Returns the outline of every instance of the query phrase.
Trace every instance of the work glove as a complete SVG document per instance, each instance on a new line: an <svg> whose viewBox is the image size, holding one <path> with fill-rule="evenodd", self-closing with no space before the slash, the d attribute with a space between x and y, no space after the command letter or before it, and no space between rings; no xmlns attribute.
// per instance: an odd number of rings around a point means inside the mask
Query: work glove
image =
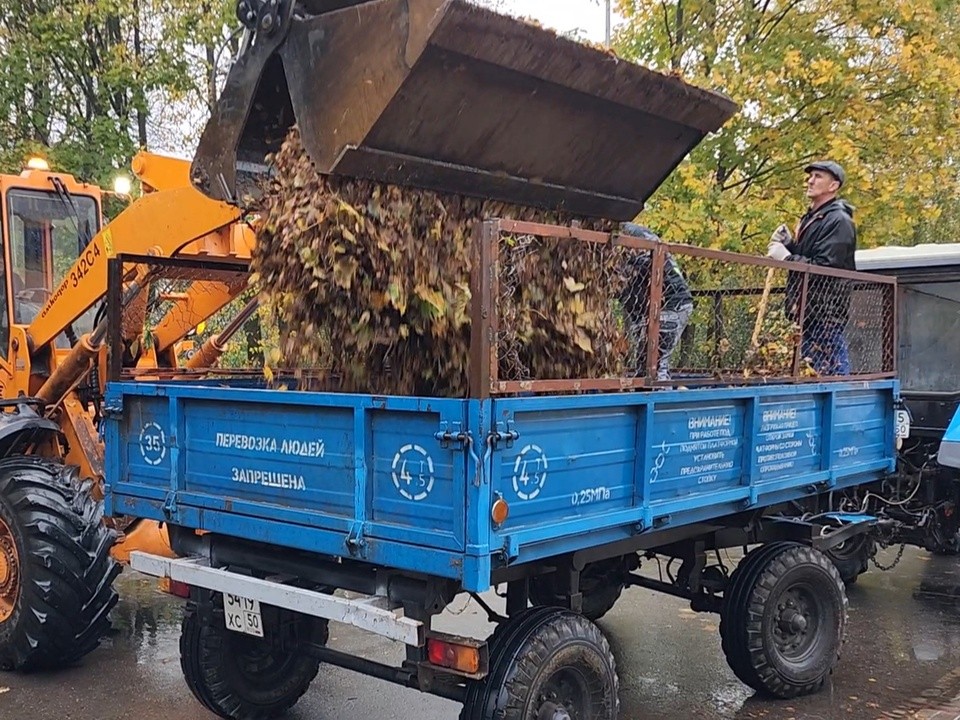
<svg viewBox="0 0 960 720"><path fill-rule="evenodd" d="M791 253L782 242L775 241L771 241L768 247L767 256L780 261L786 260L791 254Z"/></svg>
<svg viewBox="0 0 960 720"><path fill-rule="evenodd" d="M774 232L771 237L771 242L779 243L787 246L792 243L793 239L789 229L785 224L781 224Z"/></svg>

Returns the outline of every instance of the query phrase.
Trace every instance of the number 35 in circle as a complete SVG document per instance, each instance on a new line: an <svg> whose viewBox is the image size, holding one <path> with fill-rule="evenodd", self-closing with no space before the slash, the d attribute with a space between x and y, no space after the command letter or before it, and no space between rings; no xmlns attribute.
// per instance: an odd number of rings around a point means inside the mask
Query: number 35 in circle
<svg viewBox="0 0 960 720"><path fill-rule="evenodd" d="M142 428L139 435L139 445L141 454L145 462L149 465L159 465L164 459L166 452L165 432L161 426L153 422L147 422Z"/></svg>

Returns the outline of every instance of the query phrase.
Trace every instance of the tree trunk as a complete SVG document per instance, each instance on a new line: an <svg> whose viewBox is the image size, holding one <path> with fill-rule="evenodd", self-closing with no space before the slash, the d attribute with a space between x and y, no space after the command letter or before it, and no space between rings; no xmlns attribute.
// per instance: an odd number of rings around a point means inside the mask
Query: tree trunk
<svg viewBox="0 0 960 720"><path fill-rule="evenodd" d="M141 67L142 55L140 4L139 0L133 0L133 29L134 53L137 63L137 68ZM140 98L141 101L136 103L136 113L138 137L138 144L141 149L147 147L147 115L145 98Z"/></svg>

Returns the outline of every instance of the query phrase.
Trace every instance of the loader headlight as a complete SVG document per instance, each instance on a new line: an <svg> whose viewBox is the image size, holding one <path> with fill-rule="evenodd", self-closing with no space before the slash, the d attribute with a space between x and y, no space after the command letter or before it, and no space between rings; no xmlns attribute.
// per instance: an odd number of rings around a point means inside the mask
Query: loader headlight
<svg viewBox="0 0 960 720"><path fill-rule="evenodd" d="M113 191L118 195L129 196L132 188L131 182L129 178L124 176L117 176L114 181Z"/></svg>

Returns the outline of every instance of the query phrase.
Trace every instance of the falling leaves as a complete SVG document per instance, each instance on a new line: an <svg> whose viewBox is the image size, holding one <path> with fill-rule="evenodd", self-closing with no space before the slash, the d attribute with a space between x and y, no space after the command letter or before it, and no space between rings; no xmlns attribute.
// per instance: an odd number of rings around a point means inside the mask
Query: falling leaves
<svg viewBox="0 0 960 720"><path fill-rule="evenodd" d="M560 223L571 220L560 215L496 202L316 174L295 127L272 160L274 171L261 198L258 241L251 268L263 301L281 324L280 348L270 356L268 381L280 366L319 369L323 388L360 393L465 396L468 390L471 309L473 296L470 283L474 226L490 217ZM616 322L609 302L616 285L601 283L597 257L573 242L544 238L533 253L513 256L505 244L499 272L519 274L523 279L512 295L501 297L501 331L511 334L539 377L556 377L555 373L609 372L615 366ZM604 223L583 221L584 228L604 229Z"/></svg>

